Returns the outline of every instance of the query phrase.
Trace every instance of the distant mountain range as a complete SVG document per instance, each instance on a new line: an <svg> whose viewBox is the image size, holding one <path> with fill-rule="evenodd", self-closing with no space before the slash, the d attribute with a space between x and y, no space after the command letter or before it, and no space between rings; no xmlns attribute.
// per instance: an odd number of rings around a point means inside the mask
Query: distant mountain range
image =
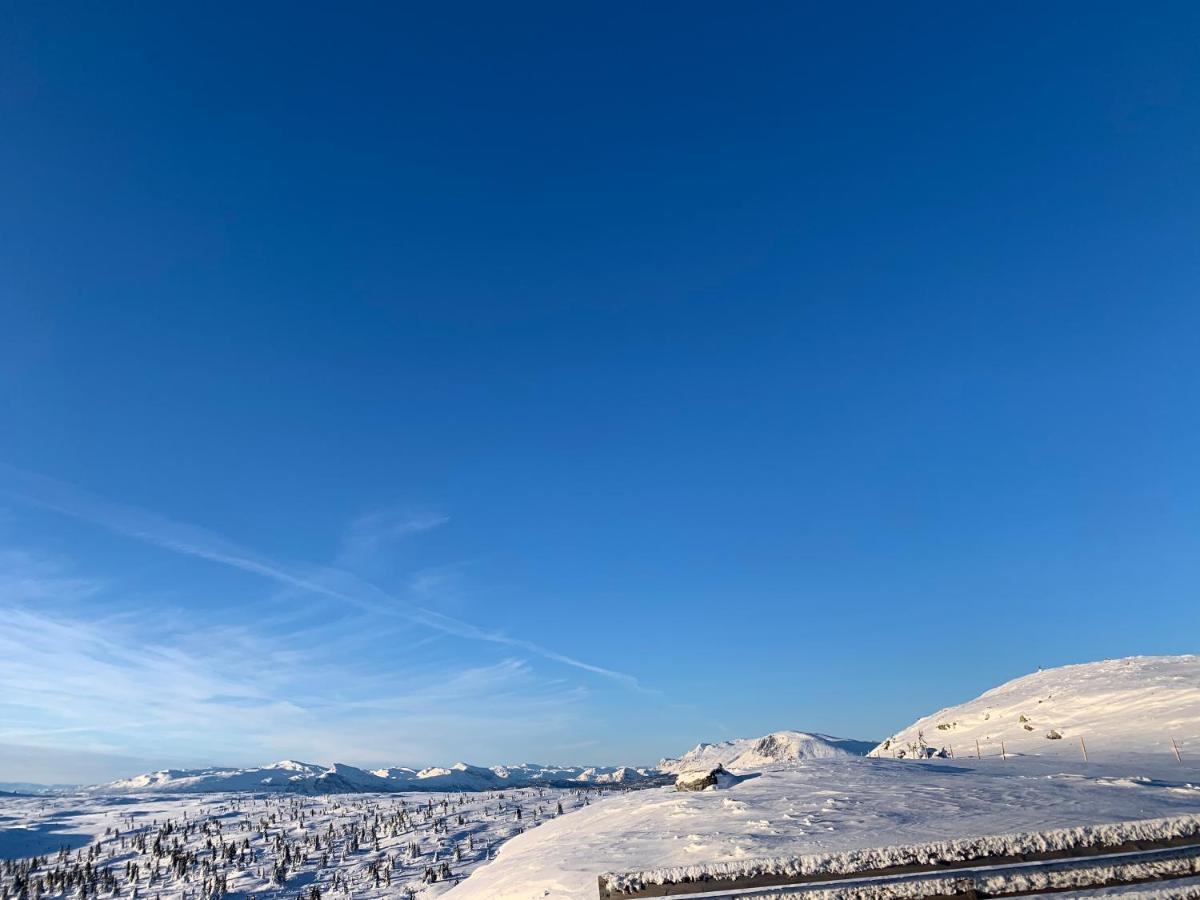
<svg viewBox="0 0 1200 900"><path fill-rule="evenodd" d="M737 771L796 760L863 755L875 744L797 731L780 731L763 737L702 744L677 759L663 759L656 768L551 766L536 764L482 767L459 762L449 767L363 769L339 763L330 766L286 760L254 768L213 768L157 771L87 789L97 793L139 793L148 792L193 793L232 791L281 791L310 794L416 791L479 791L521 787L640 786L667 782L677 773L720 764Z"/></svg>
<svg viewBox="0 0 1200 900"><path fill-rule="evenodd" d="M865 754L874 744L796 731L781 731L762 737L701 744L681 757L662 760L656 768L621 766L561 766L526 763L508 766L479 767L460 762L448 767L409 768L395 767L368 770L341 763L328 765L285 760L257 767L215 767L159 770L95 786L0 783L0 791L26 794L83 791L96 794L248 792L285 792L317 795L322 794L419 791L485 791L519 787L646 786L670 782L677 773L720 764L737 771L789 761Z"/></svg>
<svg viewBox="0 0 1200 900"><path fill-rule="evenodd" d="M599 785L631 785L662 777L652 769L628 767L572 767L526 764L485 768L459 762L447 768L433 767L420 770L404 767L366 770L340 763L330 766L286 760L267 765L249 768L168 769L141 775L86 789L95 793L142 793L146 792L197 793L232 791L256 792L273 791L314 794L414 791L478 791L533 786L561 787Z"/></svg>
<svg viewBox="0 0 1200 900"><path fill-rule="evenodd" d="M46 784L26 782L0 782L0 793L11 795L45 795L63 793L80 790L82 786L77 784Z"/></svg>

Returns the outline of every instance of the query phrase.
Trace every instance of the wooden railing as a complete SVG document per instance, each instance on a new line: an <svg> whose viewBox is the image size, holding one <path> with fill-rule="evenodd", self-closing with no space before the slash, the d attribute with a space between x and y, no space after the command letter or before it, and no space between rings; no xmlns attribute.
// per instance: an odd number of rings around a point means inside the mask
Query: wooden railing
<svg viewBox="0 0 1200 900"><path fill-rule="evenodd" d="M1136 884L1146 881L1200 876L1200 817L1182 817L952 841L746 862L672 870L604 874L599 877L599 900L694 896L735 897L753 891L756 898L795 896L850 898L1007 897L1030 893L1029 884L1041 892ZM1002 847L1019 847L1021 852L996 852ZM761 893L770 888L785 889L773 894Z"/></svg>

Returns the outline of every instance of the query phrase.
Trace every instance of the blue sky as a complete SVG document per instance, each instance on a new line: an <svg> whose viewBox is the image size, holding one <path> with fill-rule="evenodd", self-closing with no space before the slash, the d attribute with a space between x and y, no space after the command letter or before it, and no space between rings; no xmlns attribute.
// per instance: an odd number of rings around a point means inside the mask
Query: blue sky
<svg viewBox="0 0 1200 900"><path fill-rule="evenodd" d="M1127 654L1195 652L1200 613L1199 253L1200 11L1192 4L865 5L844 11L799 4L554 4L328 9L266 4L113 8L81 4L7 6L0 48L0 779L97 780L165 764L254 763L285 756L355 763L648 762L703 741L793 727L870 739L1035 667Z"/></svg>

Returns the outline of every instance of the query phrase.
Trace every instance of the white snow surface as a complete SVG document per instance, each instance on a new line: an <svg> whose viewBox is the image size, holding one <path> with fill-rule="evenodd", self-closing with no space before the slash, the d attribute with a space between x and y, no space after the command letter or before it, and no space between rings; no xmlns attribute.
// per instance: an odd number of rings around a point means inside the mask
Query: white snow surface
<svg viewBox="0 0 1200 900"><path fill-rule="evenodd" d="M253 897L259 900L292 900L315 885L331 900L397 900L409 891L419 900L441 895L483 863L510 837L531 830L596 800L608 789L581 785L573 789L531 788L478 793L418 792L312 796L288 793L250 794L244 792L104 795L91 793L53 796L0 797L0 860L48 856L40 871L65 865L58 852L66 847L69 866L96 847L96 868L108 868L121 877L119 900L135 898L125 865L132 862L141 866L140 896L160 900L197 900L214 873L227 878L229 897ZM288 844L292 855L285 884L271 883L271 868L280 858L280 842ZM171 868L173 842L195 857L184 878ZM248 841L248 859L221 860L213 849ZM173 833L163 838L166 856L153 857L146 851L169 820ZM450 873L430 883L423 878L427 868L447 865ZM43 895L48 900L66 900L77 895L73 889ZM0 892L14 897L11 878L0 874ZM159 879L148 880L155 868L162 870ZM351 841L349 829L357 829L359 840ZM387 881L376 882L376 871Z"/></svg>
<svg viewBox="0 0 1200 900"><path fill-rule="evenodd" d="M876 747L871 759L835 751L837 739L786 731L760 739L699 746L685 756L659 764L666 771L689 771L719 764L743 772L737 783L722 791L682 792L660 787L612 797L515 839L452 894L455 900L594 897L600 873L647 870L706 871L724 865L757 866L766 860L1111 823L1200 813L1200 656L1140 657L1050 669L1004 684L963 705L928 716ZM944 749L955 758L925 758ZM1089 759L1085 761L1078 737L1085 737ZM905 751L905 759L892 759L892 750ZM975 738L980 740L981 758L975 759ZM1053 729L1062 739L1046 739Z"/></svg>
<svg viewBox="0 0 1200 900"><path fill-rule="evenodd" d="M159 792L171 793L246 792L286 792L313 795L348 793L423 791L482 791L544 786L568 787L592 784L633 784L654 778L658 773L649 768L554 766L529 763L511 766L479 767L460 762L448 767L429 767L419 771L405 767L384 768L371 771L340 763L330 766L285 760L265 766L248 768L216 767L186 770L168 769L89 788L92 792L108 794Z"/></svg>
<svg viewBox="0 0 1200 900"><path fill-rule="evenodd" d="M976 741L981 755L1018 754L1081 757L1084 750L1093 758L1132 753L1173 756L1172 738L1183 753L1200 752L1200 655L1134 657L1046 669L1002 684L967 702L926 716L888 738L872 751L872 755L913 759L933 755L976 756Z"/></svg>
<svg viewBox="0 0 1200 900"><path fill-rule="evenodd" d="M779 763L720 792L678 792L671 788L655 788L613 796L512 840L501 849L496 860L482 867L450 895L455 900L532 900L536 898L594 898L600 873L729 863L1192 814L1200 812L1200 767L1197 760L1119 760L1090 764L1062 759L1009 759L909 761L847 757Z"/></svg>
<svg viewBox="0 0 1200 900"><path fill-rule="evenodd" d="M740 771L792 760L828 758L864 755L873 746L868 742L856 741L827 735L785 730L757 738L738 739L715 743L702 743L678 758L662 759L657 766L660 771L673 774L700 771L710 771L719 765L731 771Z"/></svg>

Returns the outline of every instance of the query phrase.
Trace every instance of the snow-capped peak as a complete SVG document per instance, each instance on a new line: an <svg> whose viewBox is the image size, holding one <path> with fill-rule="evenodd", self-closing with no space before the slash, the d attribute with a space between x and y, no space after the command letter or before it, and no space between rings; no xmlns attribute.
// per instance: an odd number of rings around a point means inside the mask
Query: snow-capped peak
<svg viewBox="0 0 1200 900"><path fill-rule="evenodd" d="M674 774L701 769L711 769L719 765L731 770L743 770L796 760L864 755L873 745L869 742L857 741L820 734L786 730L755 738L736 739L717 743L701 743L681 757L661 760L658 767L660 771Z"/></svg>
<svg viewBox="0 0 1200 900"><path fill-rule="evenodd" d="M301 762L289 759L285 759L265 767L274 769L302 771L308 772L324 768L318 765Z"/></svg>

